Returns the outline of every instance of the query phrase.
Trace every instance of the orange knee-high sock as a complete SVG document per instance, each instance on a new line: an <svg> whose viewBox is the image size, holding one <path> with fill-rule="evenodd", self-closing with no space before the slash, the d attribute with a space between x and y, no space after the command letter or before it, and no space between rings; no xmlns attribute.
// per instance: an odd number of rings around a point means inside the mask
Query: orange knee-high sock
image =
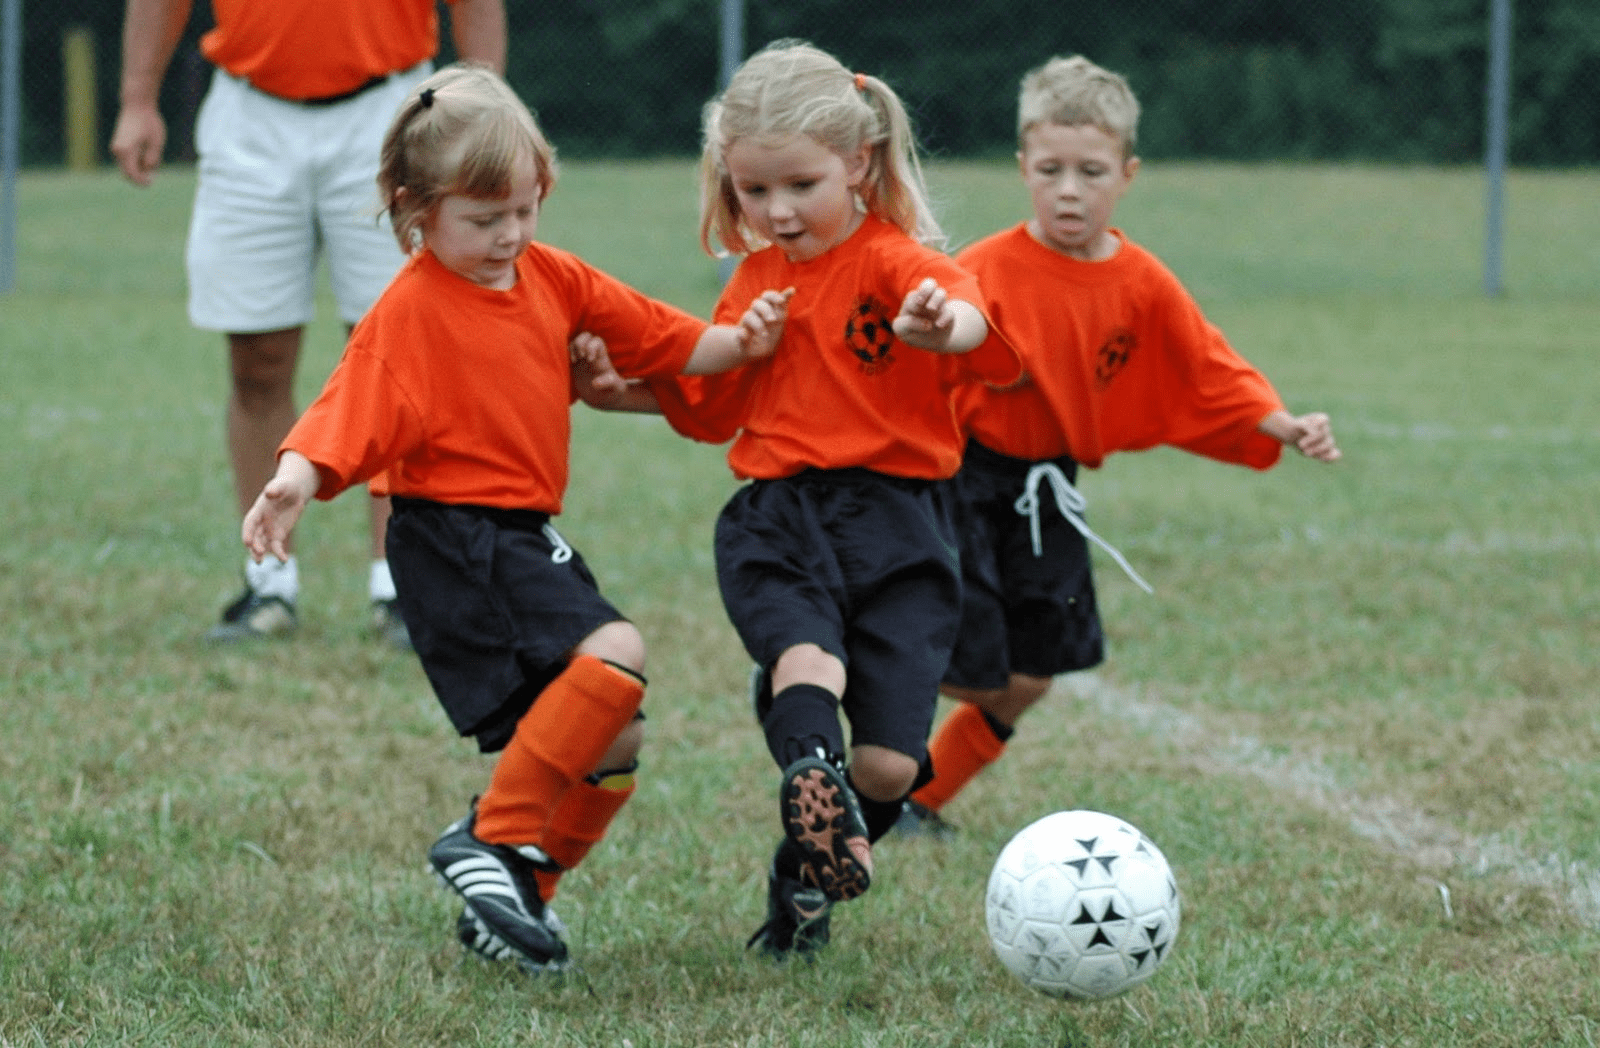
<svg viewBox="0 0 1600 1048"><path fill-rule="evenodd" d="M561 867L560 871L535 870L535 875L542 898L548 903L553 897L562 872L576 867L605 834L612 820L636 790L636 778L634 768L595 774L576 784L570 789L552 814L549 825L540 844L542 850Z"/></svg>
<svg viewBox="0 0 1600 1048"><path fill-rule="evenodd" d="M521 720L495 767L489 786L478 801L473 835L487 843L536 844L542 839L556 809L572 787L591 772L625 726L633 719L643 698L643 683L640 677L592 656L578 656L539 696Z"/></svg>
<svg viewBox="0 0 1600 1048"><path fill-rule="evenodd" d="M1006 745L994 732L978 706L962 702L942 723L928 747L935 776L932 780L911 795L912 800L933 811L938 811L988 765L1000 757Z"/></svg>

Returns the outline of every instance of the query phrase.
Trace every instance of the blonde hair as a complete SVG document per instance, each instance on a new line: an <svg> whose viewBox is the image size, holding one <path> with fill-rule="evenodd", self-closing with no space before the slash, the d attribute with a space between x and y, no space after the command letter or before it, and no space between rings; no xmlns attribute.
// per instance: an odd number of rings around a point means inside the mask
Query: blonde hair
<svg viewBox="0 0 1600 1048"><path fill-rule="evenodd" d="M747 253L767 245L744 219L725 162L726 151L736 139L753 138L775 141L803 133L843 158L869 146L869 166L858 192L866 211L892 223L920 242L937 245L945 239L930 207L910 121L901 100L888 85L874 76L852 73L834 57L802 41L785 39L774 42L748 59L732 77L722 94L707 104L703 113L703 150L701 166L701 244L709 254Z"/></svg>
<svg viewBox="0 0 1600 1048"><path fill-rule="evenodd" d="M1122 141L1125 158L1134 156L1140 107L1126 79L1095 64L1082 56L1052 58L1023 77L1019 96L1018 125L1019 142L1031 128L1047 123L1069 126L1093 125Z"/></svg>
<svg viewBox="0 0 1600 1048"><path fill-rule="evenodd" d="M455 194L482 199L500 199L509 194L516 167L532 158L540 202L548 195L556 180L555 154L527 107L498 75L485 66L457 62L438 71L415 87L401 106L384 137L377 180L381 198L403 252L415 248L423 221L444 196Z"/></svg>

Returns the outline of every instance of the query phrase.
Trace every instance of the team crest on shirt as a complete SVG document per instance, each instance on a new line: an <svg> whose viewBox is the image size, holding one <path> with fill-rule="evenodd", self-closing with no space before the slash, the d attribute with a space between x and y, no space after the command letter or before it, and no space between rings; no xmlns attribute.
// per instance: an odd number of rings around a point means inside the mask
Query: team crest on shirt
<svg viewBox="0 0 1600 1048"><path fill-rule="evenodd" d="M868 295L858 301L852 310L845 326L844 334L846 345L859 360L862 371L869 375L875 375L887 370L896 361L891 352L895 338L889 312L872 296Z"/></svg>
<svg viewBox="0 0 1600 1048"><path fill-rule="evenodd" d="M1106 341L1097 349L1095 372L1095 386L1098 391L1104 391L1128 362L1137 344L1136 337L1131 330L1120 328L1113 331Z"/></svg>

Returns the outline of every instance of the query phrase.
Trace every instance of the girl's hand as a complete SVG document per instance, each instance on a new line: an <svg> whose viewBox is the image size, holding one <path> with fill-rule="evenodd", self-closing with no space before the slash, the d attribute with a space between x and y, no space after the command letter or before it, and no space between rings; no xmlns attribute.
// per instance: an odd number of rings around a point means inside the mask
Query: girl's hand
<svg viewBox="0 0 1600 1048"><path fill-rule="evenodd" d="M321 479L317 467L297 451L288 450L280 457L276 473L266 485L244 518L241 529L242 540L258 564L269 551L280 560L286 562L289 556L286 545L288 538L307 504L319 488Z"/></svg>
<svg viewBox="0 0 1600 1048"><path fill-rule="evenodd" d="M782 291L766 290L754 300L738 322L737 335L740 353L748 362L768 357L776 351L788 315L788 304L794 293L794 287L789 287Z"/></svg>
<svg viewBox="0 0 1600 1048"><path fill-rule="evenodd" d="M1337 446L1332 434L1329 416L1324 413L1316 412L1300 416L1293 420L1296 430L1291 444L1304 456L1323 462L1334 462L1342 458L1342 452Z"/></svg>
<svg viewBox="0 0 1600 1048"><path fill-rule="evenodd" d="M944 289L932 277L924 280L904 298L899 315L891 323L896 335L907 344L924 349L942 349L948 343L956 322L956 315Z"/></svg>
<svg viewBox="0 0 1600 1048"><path fill-rule="evenodd" d="M627 394L629 383L616 369L609 356L604 340L590 332L580 332L568 343L574 393L588 406L603 410L616 408Z"/></svg>

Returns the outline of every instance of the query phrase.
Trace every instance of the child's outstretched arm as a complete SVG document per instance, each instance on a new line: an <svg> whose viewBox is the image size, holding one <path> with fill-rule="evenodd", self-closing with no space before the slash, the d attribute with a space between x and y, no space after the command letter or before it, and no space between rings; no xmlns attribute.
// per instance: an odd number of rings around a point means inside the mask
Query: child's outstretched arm
<svg viewBox="0 0 1600 1048"><path fill-rule="evenodd" d="M280 456L275 474L268 482L244 518L241 531L242 540L259 563L269 551L281 561L287 561L289 555L285 543L305 508L321 486L321 475L314 463L297 452L288 449Z"/></svg>
<svg viewBox="0 0 1600 1048"><path fill-rule="evenodd" d="M717 374L772 355L776 350L787 317L788 303L794 292L792 287L782 291L766 290L754 300L736 325L712 325L702 336L683 371L685 375Z"/></svg>
<svg viewBox="0 0 1600 1048"><path fill-rule="evenodd" d="M988 326L979 308L961 299L952 299L935 280L929 278L924 280L904 298L899 315L891 322L896 335L908 345L933 352L948 353L968 352L983 343L988 333Z"/></svg>
<svg viewBox="0 0 1600 1048"><path fill-rule="evenodd" d="M1260 431L1286 445L1293 447L1306 457L1329 463L1337 461L1343 456L1333 437L1329 416L1324 413L1315 412L1295 417L1283 409L1267 415L1257 426Z"/></svg>
<svg viewBox="0 0 1600 1048"><path fill-rule="evenodd" d="M604 340L590 332L580 332L569 343L574 393L589 407L601 410L646 413L660 413L659 404L649 387L641 381L630 381L618 372L610 358Z"/></svg>

